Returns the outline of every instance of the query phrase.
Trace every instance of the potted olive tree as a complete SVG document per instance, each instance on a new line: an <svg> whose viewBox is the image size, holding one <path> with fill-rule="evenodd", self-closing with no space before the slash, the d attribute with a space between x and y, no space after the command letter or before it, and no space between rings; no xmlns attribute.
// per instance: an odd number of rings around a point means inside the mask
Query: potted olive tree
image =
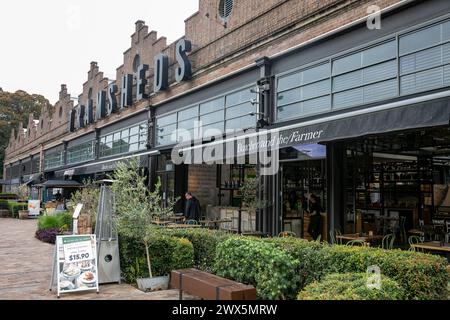
<svg viewBox="0 0 450 320"><path fill-rule="evenodd" d="M160 195L160 190L161 184L159 180L156 184L154 191L150 191L147 187L146 182L147 178L144 173L143 169L139 168L139 161L135 158L126 163L119 163L114 173L113 179L112 190L114 191L116 212L115 224L119 234L129 238L135 239L140 242L145 249L149 278L143 278L137 279L137 283L140 290L145 291L159 290L168 288L169 276L159 277L153 277L151 260L149 249L151 239L154 228L152 222L161 217L168 217L173 215L173 205L172 201L168 206L162 206L162 199Z"/></svg>
<svg viewBox="0 0 450 320"><path fill-rule="evenodd" d="M23 184L17 188L17 193L19 200L23 205L25 207L27 201L29 196L29 189L27 185ZM28 208L25 210L20 210L18 211L19 219L24 220L29 218L29 213Z"/></svg>
<svg viewBox="0 0 450 320"><path fill-rule="evenodd" d="M257 191L259 188L260 182L259 178L255 177L247 178L244 182L240 188L240 192L242 197L241 207L240 210L242 215L242 211L247 212L251 231L255 231L255 227L251 221L256 221L256 212L266 207L267 205L267 201L262 200L258 198Z"/></svg>

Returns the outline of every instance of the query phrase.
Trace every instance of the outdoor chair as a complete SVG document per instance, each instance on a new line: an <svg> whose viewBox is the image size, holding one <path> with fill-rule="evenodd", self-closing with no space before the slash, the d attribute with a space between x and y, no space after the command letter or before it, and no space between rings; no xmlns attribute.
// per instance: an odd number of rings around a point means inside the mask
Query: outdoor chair
<svg viewBox="0 0 450 320"><path fill-rule="evenodd" d="M187 225L199 225L199 222L195 220L188 220L184 223Z"/></svg>
<svg viewBox="0 0 450 320"><path fill-rule="evenodd" d="M406 243L407 238L406 227L405 229L406 222L406 218L405 216L401 216L400 219L400 238L402 243Z"/></svg>
<svg viewBox="0 0 450 320"><path fill-rule="evenodd" d="M421 241L420 237L416 236L411 236L408 238L408 242L410 246L411 247L407 250L412 251L416 251L416 248L413 247L414 244L418 244L423 242Z"/></svg>
<svg viewBox="0 0 450 320"><path fill-rule="evenodd" d="M295 233L291 231L282 231L284 232L280 232L278 235L279 239L280 238L297 237L296 233Z"/></svg>
<svg viewBox="0 0 450 320"><path fill-rule="evenodd" d="M389 250L393 249L393 245L395 240L395 235L393 234L389 234L385 236L384 236L382 240L382 248L388 250Z"/></svg>
<svg viewBox="0 0 450 320"><path fill-rule="evenodd" d="M337 237L341 235L341 234L340 230L336 229L334 230L330 230L329 235L330 233L330 240L331 244L342 244L342 240Z"/></svg>
<svg viewBox="0 0 450 320"><path fill-rule="evenodd" d="M367 244L365 241L361 240L353 240L348 242L347 241L346 246L360 246L364 247L368 245Z"/></svg>

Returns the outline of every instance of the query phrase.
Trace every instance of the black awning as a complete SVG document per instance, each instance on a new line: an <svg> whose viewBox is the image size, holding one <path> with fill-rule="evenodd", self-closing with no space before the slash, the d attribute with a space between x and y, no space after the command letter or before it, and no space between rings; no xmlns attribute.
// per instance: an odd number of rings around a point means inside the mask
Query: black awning
<svg viewBox="0 0 450 320"><path fill-rule="evenodd" d="M289 146L313 143L321 143L378 134L407 130L449 125L450 115L450 98L436 100L384 110L370 112L316 124L304 126L287 130L280 130L280 136L286 139L287 143L280 144L280 148Z"/></svg>
<svg viewBox="0 0 450 320"><path fill-rule="evenodd" d="M288 147L311 144L323 143L391 132L449 125L450 115L450 97L430 100L424 102L410 103L406 101L333 115L309 121L301 122L251 133L247 133L224 139L219 139L207 144L198 143L193 145L177 146L176 150L183 156L176 160L187 163L194 163L195 152L200 149L205 163L205 154L211 158L207 159L213 162L228 158L239 157L260 151L275 150Z"/></svg>
<svg viewBox="0 0 450 320"><path fill-rule="evenodd" d="M83 187L83 184L80 183L76 181L70 180L49 180L41 184L37 185L37 187L57 188L78 188Z"/></svg>

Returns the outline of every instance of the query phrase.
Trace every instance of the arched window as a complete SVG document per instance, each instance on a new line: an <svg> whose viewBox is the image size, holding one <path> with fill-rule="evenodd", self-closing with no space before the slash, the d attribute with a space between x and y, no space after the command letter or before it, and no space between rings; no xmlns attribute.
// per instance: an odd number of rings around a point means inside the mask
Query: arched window
<svg viewBox="0 0 450 320"><path fill-rule="evenodd" d="M137 72L139 67L141 63L141 60L139 54L138 54L134 57L133 64L133 70L135 74Z"/></svg>

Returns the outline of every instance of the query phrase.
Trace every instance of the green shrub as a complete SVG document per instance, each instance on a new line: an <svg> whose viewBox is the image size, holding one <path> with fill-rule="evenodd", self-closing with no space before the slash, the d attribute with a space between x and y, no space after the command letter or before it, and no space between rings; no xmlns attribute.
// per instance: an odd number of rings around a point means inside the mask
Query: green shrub
<svg viewBox="0 0 450 320"><path fill-rule="evenodd" d="M173 237L162 235L157 235L150 240L149 253L152 265L152 270L153 276L160 276L169 274L173 270L179 269L192 268L194 264L194 249L192 244L186 239ZM120 254L122 277L126 282L131 283L136 282L136 278L145 278L149 276L145 252L145 248L140 241L122 236L119 236Z"/></svg>
<svg viewBox="0 0 450 320"><path fill-rule="evenodd" d="M333 273L360 272L365 272L369 266L377 265L381 270L381 273L396 281L405 291L405 299L446 299L448 295L447 286L450 279L446 269L448 264L445 258L433 255L414 252L397 250L385 250L377 248L354 247L338 246L324 246L321 252L321 259L323 259L323 272L328 274Z"/></svg>
<svg viewBox="0 0 450 320"><path fill-rule="evenodd" d="M244 283L253 285L256 288L258 297L264 299L283 299L294 298L298 292L298 273L300 262L285 251L279 249L276 244L255 239L241 237L229 238L224 242L219 244L216 251L215 268L216 274L220 276Z"/></svg>
<svg viewBox="0 0 450 320"><path fill-rule="evenodd" d="M8 204L8 209L9 209L11 213L13 218L18 218L19 216L19 211L24 210L28 210L28 204L26 203L22 203L11 201L9 201Z"/></svg>
<svg viewBox="0 0 450 320"><path fill-rule="evenodd" d="M291 238L272 238L264 239L264 241L273 243L279 247L280 249L285 251L300 262L298 273L299 275L297 286L300 289L313 282L319 280L325 275L326 269L324 264L326 262L323 258L323 254L322 250L324 245L321 243L315 241L311 242L303 239L289 237Z"/></svg>
<svg viewBox="0 0 450 320"><path fill-rule="evenodd" d="M296 276L288 278L297 293L309 284L320 280L326 275L336 273L365 273L370 266L379 266L382 274L397 282L405 291L404 299L448 299L448 289L447 284L450 278L446 270L448 266L446 259L438 256L414 252L395 250L385 250L377 248L356 247L322 244L295 238L254 239L248 241L270 244L286 254L286 259L291 259L290 263L298 260L298 264L294 263ZM216 255L216 263L218 270L232 279L253 284L256 288L260 287L255 278L246 278L234 269L241 268L242 272L249 272L254 263L251 252L239 253L227 244L226 249L231 250L231 254L224 252L225 248L221 248L220 255ZM288 298L293 297L292 291L280 291L283 296ZM240 250L246 251L255 249L247 245L239 245ZM243 265L236 265L228 260L236 257L236 261L243 261ZM224 273L223 269L229 264L232 269L230 273Z"/></svg>
<svg viewBox="0 0 450 320"><path fill-rule="evenodd" d="M72 227L72 216L70 213L66 212L62 212L55 215L49 216L51 215L43 216L39 217L38 224L38 230L60 229L66 231L71 229Z"/></svg>
<svg viewBox="0 0 450 320"><path fill-rule="evenodd" d="M7 210L9 209L8 204L8 202L9 201L5 200L0 199L0 210Z"/></svg>
<svg viewBox="0 0 450 320"><path fill-rule="evenodd" d="M2 211L0 215L1 218L8 218L12 217L11 211L9 210L8 201L6 200L1 200L0 198L0 210Z"/></svg>
<svg viewBox="0 0 450 320"><path fill-rule="evenodd" d="M179 238L186 238L191 242L194 248L194 266L199 269L206 272L210 272L213 270L214 260L216 252L216 246L233 236L226 232L214 230L202 229L178 229L158 228L156 232L162 235L167 235Z"/></svg>
<svg viewBox="0 0 450 320"><path fill-rule="evenodd" d="M326 276L319 282L315 282L306 286L304 290L299 293L298 298L300 300L401 300L405 298L405 293L398 283L384 276L381 276L381 284L380 288L369 288L368 283L372 283L367 273L349 273L347 274L331 274Z"/></svg>

